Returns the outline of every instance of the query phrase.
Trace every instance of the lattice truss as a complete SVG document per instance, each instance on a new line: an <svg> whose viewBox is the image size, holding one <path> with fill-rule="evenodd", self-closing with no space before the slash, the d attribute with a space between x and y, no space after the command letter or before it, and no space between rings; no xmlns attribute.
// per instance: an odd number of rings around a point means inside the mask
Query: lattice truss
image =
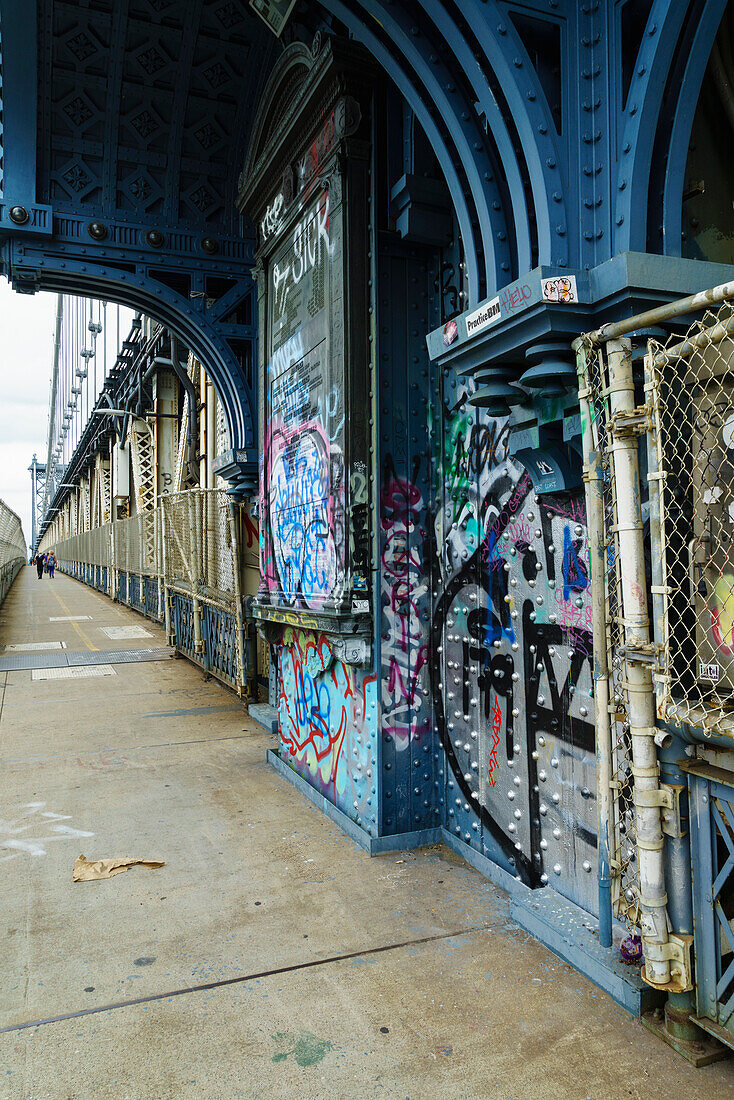
<svg viewBox="0 0 734 1100"><path fill-rule="evenodd" d="M97 464L99 500L101 519L101 523L106 524L111 521L111 469L109 461L98 455Z"/></svg>
<svg viewBox="0 0 734 1100"><path fill-rule="evenodd" d="M81 479L79 486L80 502L80 515L82 530L89 531L92 525L91 518L90 495L90 485L87 477Z"/></svg>
<svg viewBox="0 0 734 1100"><path fill-rule="evenodd" d="M662 637L657 688L659 718L693 723L705 732L734 736L734 338L734 305L726 303L690 326L684 339L673 336L664 344L651 340L646 361L652 437L661 477L660 493Z"/></svg>
<svg viewBox="0 0 734 1100"><path fill-rule="evenodd" d="M617 505L609 429L610 411L608 389L609 383L607 365L603 351L589 345L586 350L586 385L590 392L591 426L595 450L599 456L603 479L603 536L606 548L606 588L607 658L610 675L609 695L612 742L611 778L613 806L611 866L613 911L615 916L632 927L639 925L639 880L633 795L632 752L625 679L623 650L625 644L619 547L617 535Z"/></svg>
<svg viewBox="0 0 734 1100"><path fill-rule="evenodd" d="M719 788L719 796L711 798L711 815L713 828L711 852L712 862L710 879L711 883L711 902L714 922L715 968L717 1014L719 1023L731 1029L734 1022L734 931L731 918L731 899L734 882L734 804L722 796L724 788Z"/></svg>
<svg viewBox="0 0 734 1100"><path fill-rule="evenodd" d="M143 519L148 513L152 513L156 504L156 483L155 450L152 432L147 422L135 419L131 424L130 439L134 485L136 498L137 510L141 518L141 535L144 544L141 549L143 559L147 565L147 571L156 571L153 567L156 550L156 525Z"/></svg>

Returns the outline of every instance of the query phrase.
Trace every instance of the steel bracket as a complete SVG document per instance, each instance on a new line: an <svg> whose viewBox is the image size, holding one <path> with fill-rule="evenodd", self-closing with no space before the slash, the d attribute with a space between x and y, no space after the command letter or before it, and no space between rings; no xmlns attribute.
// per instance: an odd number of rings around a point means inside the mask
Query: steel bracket
<svg viewBox="0 0 734 1100"><path fill-rule="evenodd" d="M660 790L670 796L670 801L662 807L661 820L662 832L667 836L678 839L686 835L688 830L683 827L681 815L680 802L681 795L684 790L683 785L661 785Z"/></svg>
<svg viewBox="0 0 734 1100"><path fill-rule="evenodd" d="M654 988L666 990L670 992L683 992L693 989L691 953L693 941L693 936L670 933L667 943L661 944L644 942L644 952L646 960L665 961L670 961L670 981L664 985L660 985L649 980L646 975L646 966L642 968L642 978Z"/></svg>
<svg viewBox="0 0 734 1100"><path fill-rule="evenodd" d="M639 808L647 808L664 807L668 809L673 809L673 797L671 789L660 785L657 789L649 790L642 790L636 787L634 790L634 805Z"/></svg>
<svg viewBox="0 0 734 1100"><path fill-rule="evenodd" d="M628 660L657 666L660 654L660 647L655 643L648 643L644 645L631 643L619 648L618 651L622 657Z"/></svg>
<svg viewBox="0 0 734 1100"><path fill-rule="evenodd" d="M608 428L609 433L616 438L621 438L644 435L652 429L651 410L649 405L643 405L629 411L618 411L611 417Z"/></svg>

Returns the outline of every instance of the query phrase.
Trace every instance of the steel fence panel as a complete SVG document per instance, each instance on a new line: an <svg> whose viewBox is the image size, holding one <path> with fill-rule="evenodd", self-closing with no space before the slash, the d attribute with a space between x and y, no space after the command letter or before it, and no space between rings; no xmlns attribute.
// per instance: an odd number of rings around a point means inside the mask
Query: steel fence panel
<svg viewBox="0 0 734 1100"><path fill-rule="evenodd" d="M168 585L190 593L205 601L229 610L233 609L236 599L235 561L230 533L230 500L223 490L191 490L162 497L165 579Z"/></svg>
<svg viewBox="0 0 734 1100"><path fill-rule="evenodd" d="M0 499L0 604L3 601L17 574L26 561L26 543L19 517Z"/></svg>
<svg viewBox="0 0 734 1100"><path fill-rule="evenodd" d="M675 335L663 343L651 339L646 362L653 434L660 474L660 548L662 568L662 641L657 679L658 716L665 720L693 723L707 735L734 736L734 337L734 306L728 301L690 326L684 340Z"/></svg>

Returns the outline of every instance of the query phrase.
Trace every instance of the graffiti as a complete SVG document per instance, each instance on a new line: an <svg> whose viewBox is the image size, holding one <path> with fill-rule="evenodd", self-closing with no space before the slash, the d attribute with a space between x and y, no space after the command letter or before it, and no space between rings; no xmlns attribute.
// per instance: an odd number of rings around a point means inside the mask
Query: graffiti
<svg viewBox="0 0 734 1100"><path fill-rule="evenodd" d="M403 748L414 738L418 738L430 728L430 715L424 713L422 705L428 650L424 627L420 619L420 605L427 592L421 554L415 543L423 506L422 495L414 483L391 472L381 493L381 522L384 538L381 560L382 567L383 633L384 647L382 691L383 711L383 732L394 736L396 747Z"/></svg>
<svg viewBox="0 0 734 1100"><path fill-rule="evenodd" d="M571 592L581 592L588 587L588 574L587 569L579 559L578 552L581 543L572 539L569 526L567 524L564 528L563 579L563 597L565 601L569 599ZM579 535L583 528L579 527Z"/></svg>
<svg viewBox="0 0 734 1100"><path fill-rule="evenodd" d="M253 608L253 616L257 619L310 629L319 629L319 622L317 617L309 615L305 615L301 612L291 611L285 611L275 608L265 608L257 606Z"/></svg>
<svg viewBox="0 0 734 1100"><path fill-rule="evenodd" d="M279 193L273 201L267 208L260 225L261 235L262 239L265 240L278 233L281 227L285 211L285 199L283 193Z"/></svg>
<svg viewBox="0 0 734 1100"><path fill-rule="evenodd" d="M249 511L243 511L243 527L246 538L245 549L251 549L259 543L259 536L258 525L252 518Z"/></svg>
<svg viewBox="0 0 734 1100"><path fill-rule="evenodd" d="M7 854L0 855L0 862L5 862L23 855L34 857L46 856L46 844L66 840L74 840L93 837L94 833L76 828L67 824L59 823L71 821L71 815L64 815L45 810L46 802L31 802L21 806L17 815L7 820L0 820L0 851Z"/></svg>
<svg viewBox="0 0 734 1100"><path fill-rule="evenodd" d="M284 428L274 432L270 439L268 502L269 529L282 599L289 604L295 604L300 597L307 608L318 609L333 592L337 582L338 559L334 530L334 494L341 482L341 468L332 456L329 443L318 425L310 424L290 435Z"/></svg>
<svg viewBox="0 0 734 1100"><path fill-rule="evenodd" d="M333 254L329 231L329 191L324 191L314 206L307 211L296 226L287 252L272 264L273 311L277 318L285 313L291 289L298 286L307 274L321 267L326 258L331 258Z"/></svg>
<svg viewBox="0 0 734 1100"><path fill-rule="evenodd" d="M721 654L728 657L734 655L734 576L730 573L725 573L720 577L716 579L710 599L709 613L711 622L711 628L714 641Z"/></svg>
<svg viewBox="0 0 734 1100"><path fill-rule="evenodd" d="M456 388L453 407L446 407L443 450L437 457L437 499L444 502L435 515L435 541L441 581L433 612L429 665L435 720L449 767L445 825L530 885L554 879L554 885L576 898L585 887L573 879L572 868L594 854L594 736L591 691L591 611L589 597L588 547L583 504L580 496L536 498L528 475L507 455L508 425L466 405L466 391ZM579 810L572 797L582 787L590 795Z"/></svg>
<svg viewBox="0 0 734 1100"><path fill-rule="evenodd" d="M542 297L545 301L565 304L578 301L578 294L575 275L562 277L546 278L541 280Z"/></svg>
<svg viewBox="0 0 734 1100"><path fill-rule="evenodd" d="M532 297L532 288L527 284L508 288L500 292L500 302L503 313L512 313L517 309L525 305Z"/></svg>
<svg viewBox="0 0 734 1100"><path fill-rule="evenodd" d="M318 789L335 805L361 824L376 820L376 789L374 775L374 741L376 734L376 677L355 670L336 658L331 644L325 635L289 628L285 634L280 654L278 711L280 740L284 757L310 784Z"/></svg>
<svg viewBox="0 0 734 1100"><path fill-rule="evenodd" d="M497 780L497 771L499 767L499 762L497 756L497 752L500 742L502 727L502 714L498 698L495 696L491 727L492 743L489 758L489 764L487 773L489 785L495 788Z"/></svg>

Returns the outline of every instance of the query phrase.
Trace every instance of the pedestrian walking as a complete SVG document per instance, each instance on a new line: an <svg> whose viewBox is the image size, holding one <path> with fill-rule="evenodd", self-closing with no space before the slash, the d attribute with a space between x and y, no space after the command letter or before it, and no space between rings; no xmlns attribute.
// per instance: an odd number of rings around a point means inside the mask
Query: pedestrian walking
<svg viewBox="0 0 734 1100"><path fill-rule="evenodd" d="M56 561L55 556L52 549L46 556L46 566L48 570L49 576L50 579L54 579L54 573Z"/></svg>
<svg viewBox="0 0 734 1100"><path fill-rule="evenodd" d="M42 579L44 570L45 562L45 554L38 554L35 560L37 571L37 575L38 579Z"/></svg>

